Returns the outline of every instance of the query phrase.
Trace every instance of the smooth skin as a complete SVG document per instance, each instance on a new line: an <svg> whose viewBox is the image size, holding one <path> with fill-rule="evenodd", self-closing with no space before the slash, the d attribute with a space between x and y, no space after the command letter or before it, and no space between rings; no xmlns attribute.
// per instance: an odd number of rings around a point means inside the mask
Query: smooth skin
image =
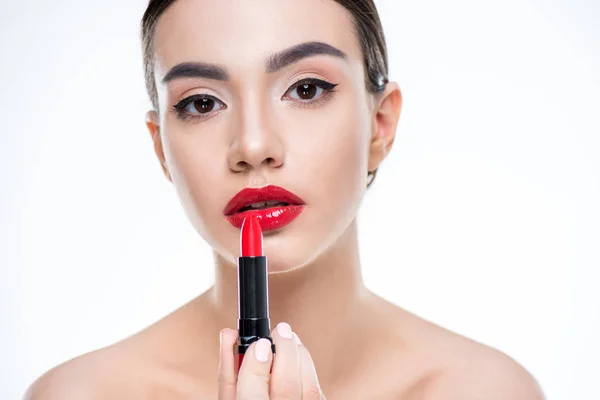
<svg viewBox="0 0 600 400"><path fill-rule="evenodd" d="M215 283L209 290L146 329L111 346L85 354L51 369L32 385L25 396L28 400L111 399L230 399L237 393L239 398L316 398L315 381L328 399L531 400L543 398L533 377L511 358L498 351L439 327L377 296L363 284L360 262L356 216L366 190L367 172L379 167L392 148L403 102L398 82L390 82L382 93L372 94L366 90L362 52L348 11L332 0L179 0L163 14L157 25L155 79L158 89L158 109L147 112L146 124L160 168L175 190L194 229L214 250ZM265 234L263 248L269 260L269 307L272 328L285 321L302 340L302 347L274 331L277 348L271 377L266 374L272 355L264 362L246 356L236 384L231 375L235 329L237 325L237 281L236 260L239 254L239 231L224 219L223 206L244 187L260 187L270 184L279 185L301 197L307 203L302 214L283 229ZM303 58L275 72L264 68L269 58L296 45L317 40L345 52L345 59L324 54ZM198 78L176 79L163 85L162 80L174 65L187 61L215 64L227 70L229 80ZM172 110L175 105L192 95L209 95L216 99L215 108L201 115L198 106L185 109L198 120L183 119ZM330 95L319 89L308 102L299 97L293 84L308 77L338 84ZM389 265L385 267L407 272L411 266ZM249 352L256 353L257 343Z"/></svg>

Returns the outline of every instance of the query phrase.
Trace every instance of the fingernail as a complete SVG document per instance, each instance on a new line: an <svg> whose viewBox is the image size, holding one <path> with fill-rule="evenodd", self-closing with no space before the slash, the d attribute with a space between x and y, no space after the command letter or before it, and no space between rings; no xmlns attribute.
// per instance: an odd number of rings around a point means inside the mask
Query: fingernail
<svg viewBox="0 0 600 400"><path fill-rule="evenodd" d="M260 338L256 344L255 349L255 355L256 359L260 362L265 362L268 360L269 352L271 347L271 343L268 339Z"/></svg>
<svg viewBox="0 0 600 400"><path fill-rule="evenodd" d="M278 324L277 329L279 334L283 337L287 339L292 339L292 331L290 325L284 322L282 322Z"/></svg>
<svg viewBox="0 0 600 400"><path fill-rule="evenodd" d="M221 345L222 344L223 336L223 330L221 330L219 335L219 339Z"/></svg>
<svg viewBox="0 0 600 400"><path fill-rule="evenodd" d="M297 344L298 345L302 345L302 343L298 335L294 332L293 335L295 340Z"/></svg>

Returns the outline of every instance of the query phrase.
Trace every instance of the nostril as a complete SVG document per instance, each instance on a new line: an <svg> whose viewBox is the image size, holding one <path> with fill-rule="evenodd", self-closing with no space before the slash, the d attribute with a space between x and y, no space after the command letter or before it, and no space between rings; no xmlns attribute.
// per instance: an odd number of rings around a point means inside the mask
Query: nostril
<svg viewBox="0 0 600 400"><path fill-rule="evenodd" d="M248 169L249 165L247 162L243 161L240 161L236 163L236 165L239 171L244 171Z"/></svg>
<svg viewBox="0 0 600 400"><path fill-rule="evenodd" d="M243 160L241 161L236 162L235 166L235 170L238 172L242 172L247 171L253 168L253 163L248 162ZM270 157L263 159L262 164L262 165L270 167L279 167L281 163L279 163L276 158L271 157Z"/></svg>
<svg viewBox="0 0 600 400"><path fill-rule="evenodd" d="M265 161L266 165L273 167L279 167L281 163L276 160L275 158L269 157L270 158L266 158Z"/></svg>

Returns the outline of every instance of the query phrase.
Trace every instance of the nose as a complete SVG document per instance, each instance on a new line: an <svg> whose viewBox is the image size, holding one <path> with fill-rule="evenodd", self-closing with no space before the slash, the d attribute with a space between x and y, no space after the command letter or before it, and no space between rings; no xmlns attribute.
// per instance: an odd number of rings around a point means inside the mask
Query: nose
<svg viewBox="0 0 600 400"><path fill-rule="evenodd" d="M255 109L241 115L238 121L230 148L228 154L228 164L230 169L235 172L242 172L254 169L267 168L277 168L282 166L284 157L284 146L271 118L269 117L267 112L259 112Z"/></svg>

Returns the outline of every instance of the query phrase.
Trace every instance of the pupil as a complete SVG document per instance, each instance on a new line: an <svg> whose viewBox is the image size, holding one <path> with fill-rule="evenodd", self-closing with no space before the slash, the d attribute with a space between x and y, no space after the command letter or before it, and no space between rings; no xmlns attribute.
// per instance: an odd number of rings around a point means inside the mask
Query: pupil
<svg viewBox="0 0 600 400"><path fill-rule="evenodd" d="M195 107L200 113L204 113L208 112L212 110L214 105L214 100L213 100L209 98L203 98L205 99L201 99L194 102Z"/></svg>
<svg viewBox="0 0 600 400"><path fill-rule="evenodd" d="M316 86L312 84L302 84L304 85L300 85L297 89L297 91L299 95L302 99L309 99L313 98L316 92Z"/></svg>

